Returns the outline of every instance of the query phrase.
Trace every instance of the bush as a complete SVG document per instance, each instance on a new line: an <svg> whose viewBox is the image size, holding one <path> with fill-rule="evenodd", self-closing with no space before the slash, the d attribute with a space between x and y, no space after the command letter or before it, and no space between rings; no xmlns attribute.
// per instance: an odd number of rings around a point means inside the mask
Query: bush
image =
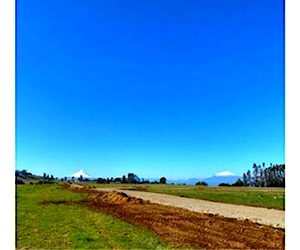
<svg viewBox="0 0 300 250"><path fill-rule="evenodd" d="M229 188L230 184L226 183L221 183L217 186L228 186Z"/></svg>
<svg viewBox="0 0 300 250"><path fill-rule="evenodd" d="M205 186L209 186L208 185L206 182L202 181L201 182L197 182L195 185Z"/></svg>

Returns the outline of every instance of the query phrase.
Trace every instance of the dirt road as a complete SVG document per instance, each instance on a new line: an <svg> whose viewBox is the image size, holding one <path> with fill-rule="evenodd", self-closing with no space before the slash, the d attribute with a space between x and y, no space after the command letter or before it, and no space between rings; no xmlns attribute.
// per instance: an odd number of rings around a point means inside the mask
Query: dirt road
<svg viewBox="0 0 300 250"><path fill-rule="evenodd" d="M128 191L114 192L105 188L105 191L71 185L64 187L76 192L87 193L87 199L81 200L76 202L96 211L107 213L127 222L154 232L167 242L174 248L185 249L284 249L285 245L285 230L283 229L252 222L246 219L240 220L233 218L229 218L210 213L201 213L178 207L172 206L153 203L139 198L135 198L128 195L130 193L140 197L148 198L152 195L161 202L166 202L167 196L160 195ZM72 205L69 201L57 201L52 203ZM176 202L180 202L181 197L170 197L173 198L179 198ZM221 207L215 203L214 206ZM147 197L143 194L149 195ZM184 201L191 201L189 199Z"/></svg>
<svg viewBox="0 0 300 250"><path fill-rule="evenodd" d="M187 209L191 211L198 212L209 213L219 215L230 218L243 219L248 219L251 221L280 228L285 228L285 212L278 210L247 206L239 205L228 204L203 200L175 196L163 194L145 192L128 190L117 190L123 192L131 196L145 200L149 200L153 203L183 208ZM111 188L97 188L97 190L102 191L111 191L117 189Z"/></svg>

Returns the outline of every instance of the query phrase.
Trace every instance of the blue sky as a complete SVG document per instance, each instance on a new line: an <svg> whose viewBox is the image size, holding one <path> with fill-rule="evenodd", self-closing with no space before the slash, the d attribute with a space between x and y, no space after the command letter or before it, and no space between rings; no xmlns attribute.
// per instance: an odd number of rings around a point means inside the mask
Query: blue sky
<svg viewBox="0 0 300 250"><path fill-rule="evenodd" d="M81 168L94 177L117 177L132 171L141 177L158 177L165 176L170 179L196 177L208 177L218 172L227 170L239 175L251 168L253 163L284 163L284 41L283 2L278 0L250 1L237 0L177 1L55 1L34 1L18 1L16 18L16 169L25 169L38 174L48 173L59 177L68 176Z"/></svg>

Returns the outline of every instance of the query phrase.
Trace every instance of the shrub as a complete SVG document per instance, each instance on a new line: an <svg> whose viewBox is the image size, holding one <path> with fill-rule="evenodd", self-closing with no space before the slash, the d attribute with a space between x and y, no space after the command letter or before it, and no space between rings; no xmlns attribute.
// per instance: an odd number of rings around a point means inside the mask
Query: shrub
<svg viewBox="0 0 300 250"><path fill-rule="evenodd" d="M201 182L197 182L195 185L205 186L209 186L208 185L206 182L202 181Z"/></svg>
<svg viewBox="0 0 300 250"><path fill-rule="evenodd" d="M221 183L217 186L230 186L230 184L226 183Z"/></svg>

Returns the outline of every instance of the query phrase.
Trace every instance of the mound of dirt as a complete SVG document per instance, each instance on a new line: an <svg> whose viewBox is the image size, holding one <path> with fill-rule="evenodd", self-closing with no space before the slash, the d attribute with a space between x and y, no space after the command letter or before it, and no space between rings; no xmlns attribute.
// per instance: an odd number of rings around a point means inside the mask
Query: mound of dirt
<svg viewBox="0 0 300 250"><path fill-rule="evenodd" d="M122 192L112 191L113 192L101 193L94 193L90 194L88 198L91 200L93 200L95 202L103 202L111 204L144 204L149 202L143 200L139 198L135 198L127 195L127 194Z"/></svg>

